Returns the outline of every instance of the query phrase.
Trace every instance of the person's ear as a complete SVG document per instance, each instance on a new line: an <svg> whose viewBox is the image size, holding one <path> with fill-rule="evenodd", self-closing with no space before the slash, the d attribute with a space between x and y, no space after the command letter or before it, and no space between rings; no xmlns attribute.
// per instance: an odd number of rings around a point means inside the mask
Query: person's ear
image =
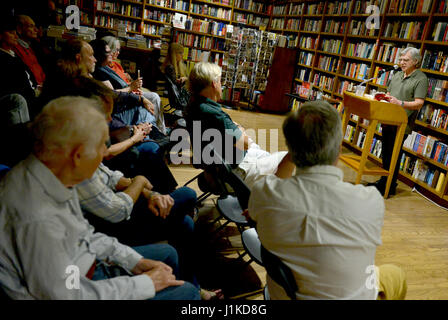
<svg viewBox="0 0 448 320"><path fill-rule="evenodd" d="M83 158L84 149L84 145L83 144L79 144L73 148L70 154L70 158L72 161L73 167L76 168L80 166Z"/></svg>
<svg viewBox="0 0 448 320"><path fill-rule="evenodd" d="M80 64L81 60L81 54L79 53L78 52L75 56L76 63L79 64Z"/></svg>

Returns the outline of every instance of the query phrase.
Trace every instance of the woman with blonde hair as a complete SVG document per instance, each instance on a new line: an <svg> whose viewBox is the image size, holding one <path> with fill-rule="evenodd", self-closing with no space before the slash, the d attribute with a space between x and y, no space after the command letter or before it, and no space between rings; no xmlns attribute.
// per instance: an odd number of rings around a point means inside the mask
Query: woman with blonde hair
<svg viewBox="0 0 448 320"><path fill-rule="evenodd" d="M172 85L176 85L177 89L179 92L179 100L181 100L176 103L180 104L182 109L186 107L190 98L190 94L187 89L188 77L186 67L183 61L184 48L181 44L177 43L171 43L168 50L168 53L161 67L161 70L172 83Z"/></svg>

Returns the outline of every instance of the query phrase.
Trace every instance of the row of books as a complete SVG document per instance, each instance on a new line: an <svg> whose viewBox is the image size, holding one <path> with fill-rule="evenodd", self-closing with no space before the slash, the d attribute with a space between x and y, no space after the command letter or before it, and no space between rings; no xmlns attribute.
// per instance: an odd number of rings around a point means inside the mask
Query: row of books
<svg viewBox="0 0 448 320"><path fill-rule="evenodd" d="M97 10L102 11L121 14L124 15L136 17L141 17L141 10L142 10L141 6L135 6L128 4L113 3L111 2L98 0L97 3Z"/></svg>
<svg viewBox="0 0 448 320"><path fill-rule="evenodd" d="M228 26L228 24L220 22L212 21L207 21L196 19L189 17L185 22L185 29L188 30L192 31L205 33L218 36L225 36Z"/></svg>
<svg viewBox="0 0 448 320"><path fill-rule="evenodd" d="M448 41L448 23L446 22L438 22L437 25L435 25L432 36L433 37L433 41Z"/></svg>
<svg viewBox="0 0 448 320"><path fill-rule="evenodd" d="M307 68L299 68L297 72L297 73L296 77L301 80L306 82L310 81L310 79L311 69Z"/></svg>
<svg viewBox="0 0 448 320"><path fill-rule="evenodd" d="M391 79L393 75L393 71L387 71L381 74L382 75L378 77L379 70L380 71L384 69L384 68L377 66L375 68L374 74L374 78L378 78L375 81L376 84L386 86L389 80L390 79Z"/></svg>
<svg viewBox="0 0 448 320"><path fill-rule="evenodd" d="M300 19L287 19L286 22L284 29L289 30L299 30L300 26Z"/></svg>
<svg viewBox="0 0 448 320"><path fill-rule="evenodd" d="M211 61L219 65L222 65L223 54L215 53L211 54L211 52L206 50L202 50L191 48L184 47L184 58L186 55L186 60L190 60L196 62L207 62Z"/></svg>
<svg viewBox="0 0 448 320"><path fill-rule="evenodd" d="M298 4L290 3L290 5L288 9L288 15L301 15L303 11L304 5L304 3L300 4Z"/></svg>
<svg viewBox="0 0 448 320"><path fill-rule="evenodd" d="M359 43L348 43L345 54L348 56L363 58L372 59L375 52L375 48L376 48L375 44L371 43L361 42L357 42Z"/></svg>
<svg viewBox="0 0 448 320"><path fill-rule="evenodd" d="M342 49L342 41L338 39L326 39L322 40L322 46L321 50L327 52L331 53L340 54Z"/></svg>
<svg viewBox="0 0 448 320"><path fill-rule="evenodd" d="M381 139L375 136L372 141L372 143L369 152L380 159L382 152L382 143ZM364 137L366 134L367 133L363 133ZM365 141L365 136L364 139Z"/></svg>
<svg viewBox="0 0 448 320"><path fill-rule="evenodd" d="M344 91L353 91L357 84L357 83L347 80L340 80L337 93L341 95L342 95Z"/></svg>
<svg viewBox="0 0 448 320"><path fill-rule="evenodd" d="M403 147L408 149L427 158L435 161L441 163L446 166L448 161L448 146L444 143L436 138L430 135L426 136L416 131L412 131L408 136L404 142Z"/></svg>
<svg viewBox="0 0 448 320"><path fill-rule="evenodd" d="M157 25L148 24L144 24L143 27L143 33L147 35L159 35L159 33L160 27Z"/></svg>
<svg viewBox="0 0 448 320"><path fill-rule="evenodd" d="M273 15L285 15L286 9L286 5L275 5L273 8Z"/></svg>
<svg viewBox="0 0 448 320"><path fill-rule="evenodd" d="M235 0L234 3L234 7L247 10L263 13L267 12L264 10L266 9L264 3L258 2L256 2L252 0Z"/></svg>
<svg viewBox="0 0 448 320"><path fill-rule="evenodd" d="M384 13L386 6L387 1L380 1L379 5L377 0L356 0L355 4L354 5L353 14L366 14L367 12L367 7L371 6L372 5L376 5L380 7L380 14Z"/></svg>
<svg viewBox="0 0 448 320"><path fill-rule="evenodd" d="M403 155L400 162L400 171L404 172L410 175L415 179L423 182L440 193L446 174L437 169L429 167L423 160L404 154Z"/></svg>
<svg viewBox="0 0 448 320"><path fill-rule="evenodd" d="M277 47L297 48L296 47L298 46L298 40L299 38L295 35L287 35L289 36L283 35L279 35L277 39Z"/></svg>
<svg viewBox="0 0 448 320"><path fill-rule="evenodd" d="M348 124L346 130L344 137L344 141L345 140L348 142L352 143L354 139L355 131L356 128L350 124Z"/></svg>
<svg viewBox="0 0 448 320"><path fill-rule="evenodd" d="M384 37L405 39L412 40L420 40L424 33L424 31L427 26L427 21L424 22L420 21L402 22L404 21L395 21L393 22L388 22L383 35Z"/></svg>
<svg viewBox="0 0 448 320"><path fill-rule="evenodd" d="M404 46L400 47L399 48L396 44L390 43L384 43L380 46L377 59L379 61L397 63L400 56L400 52L405 48Z"/></svg>
<svg viewBox="0 0 448 320"><path fill-rule="evenodd" d="M144 14L144 19L147 19L166 23L171 24L173 18L173 14L172 13L158 10L153 10L145 9Z"/></svg>
<svg viewBox="0 0 448 320"><path fill-rule="evenodd" d="M209 6L206 4L197 4L193 3L192 5L191 12L193 13L210 16L218 18L223 19L231 20L231 16L232 10L219 7Z"/></svg>
<svg viewBox="0 0 448 320"><path fill-rule="evenodd" d="M250 13L244 13L234 12L233 20L237 22L254 25L259 26L266 26L269 22L269 18L255 15Z"/></svg>
<svg viewBox="0 0 448 320"><path fill-rule="evenodd" d="M125 26L127 31L140 32L141 22L137 22L122 20L114 17L101 15L96 15L94 20L94 24L97 26L109 28L116 28L120 25L124 25Z"/></svg>
<svg viewBox="0 0 448 320"><path fill-rule="evenodd" d="M429 13L432 7L432 0L390 0L389 10L388 13Z"/></svg>
<svg viewBox="0 0 448 320"><path fill-rule="evenodd" d="M439 128L445 130L447 130L448 119L448 115L446 110L438 108L430 104L425 104L420 110L418 114L417 119L434 127Z"/></svg>
<svg viewBox="0 0 448 320"><path fill-rule="evenodd" d="M435 78L428 78L429 83L427 97L436 100L446 102L448 102L448 80L443 80Z"/></svg>
<svg viewBox="0 0 448 320"><path fill-rule="evenodd" d="M304 51L300 52L298 63L305 65L311 66L313 60L314 54L309 52L302 52Z"/></svg>
<svg viewBox="0 0 448 320"><path fill-rule="evenodd" d="M317 43L317 38L315 37L305 37L301 36L299 41L300 47L310 49L314 49Z"/></svg>
<svg viewBox="0 0 448 320"><path fill-rule="evenodd" d="M147 0L147 4L160 6L177 10L188 11L189 9L189 1L181 0Z"/></svg>
<svg viewBox="0 0 448 320"><path fill-rule="evenodd" d="M219 39L205 36L201 36L190 34L179 32L176 31L173 36L173 41L183 45L197 48L202 49L215 50L219 50L224 51L224 45L225 41L223 39Z"/></svg>
<svg viewBox="0 0 448 320"><path fill-rule="evenodd" d="M323 13L324 6L325 2L324 1L320 1L322 2L311 4L309 4L304 12L308 15L318 15Z"/></svg>
<svg viewBox="0 0 448 320"><path fill-rule="evenodd" d="M332 90L334 83L334 77L330 77L320 73L316 73L314 74L313 85L314 85L327 90L332 91Z"/></svg>
<svg viewBox="0 0 448 320"><path fill-rule="evenodd" d="M276 19L272 19L270 27L273 29L283 29L284 24L285 20L286 19L274 18Z"/></svg>
<svg viewBox="0 0 448 320"><path fill-rule="evenodd" d="M377 35L377 29L373 28L368 29L367 30L366 25L364 20L352 20L350 23L349 32L351 35L366 36L373 36Z"/></svg>
<svg viewBox="0 0 448 320"><path fill-rule="evenodd" d="M347 14L349 13L351 1L346 1L339 1L331 2L327 4L327 14L331 14L336 15L336 14L340 15L343 14Z"/></svg>
<svg viewBox="0 0 448 320"><path fill-rule="evenodd" d="M319 58L318 64L318 68L331 72L336 72L338 68L338 60L340 60L336 57L333 57L321 55Z"/></svg>
<svg viewBox="0 0 448 320"><path fill-rule="evenodd" d="M332 33L344 34L345 32L346 24L348 24L344 21L332 20L327 20L323 32Z"/></svg>
<svg viewBox="0 0 448 320"><path fill-rule="evenodd" d="M445 73L448 72L448 53L441 51L435 51L425 50L422 61L421 66L422 68L436 71Z"/></svg>
<svg viewBox="0 0 448 320"><path fill-rule="evenodd" d="M327 52L336 54L340 54L342 49L343 42L341 40L337 39L323 39L322 44L321 50Z"/></svg>
<svg viewBox="0 0 448 320"><path fill-rule="evenodd" d="M440 0L439 5L437 11L439 13L448 13L448 0Z"/></svg>
<svg viewBox="0 0 448 320"><path fill-rule="evenodd" d="M319 32L321 27L321 20L306 19L304 23L304 25L303 30L306 31L315 32Z"/></svg>
<svg viewBox="0 0 448 320"><path fill-rule="evenodd" d="M369 73L370 69L368 65L363 63L359 64L360 63L355 63L345 62L345 64L343 67L343 74L349 77L358 79L363 80L368 78Z"/></svg>

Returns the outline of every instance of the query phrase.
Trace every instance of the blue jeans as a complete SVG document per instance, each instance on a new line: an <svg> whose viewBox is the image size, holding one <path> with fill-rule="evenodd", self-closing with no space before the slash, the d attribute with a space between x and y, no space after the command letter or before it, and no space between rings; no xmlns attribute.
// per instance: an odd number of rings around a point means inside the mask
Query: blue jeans
<svg viewBox="0 0 448 320"><path fill-rule="evenodd" d="M175 249L169 245L163 244L154 244L136 247L132 248L144 257L142 258L161 261L168 265L173 269L173 273L178 277L178 257ZM183 285L170 287L156 293L156 296L149 300L199 300L200 298L199 292L197 288L186 281ZM102 280L124 275L128 275L128 273L122 268L115 266L111 267L100 263L95 270L92 280Z"/></svg>
<svg viewBox="0 0 448 320"><path fill-rule="evenodd" d="M194 223L192 219L188 214L194 211L196 200L196 195L195 191L187 187L182 187L169 194L174 200L174 204L167 218L163 219L154 215L147 207L147 200L142 197L135 203L130 219L115 223L110 222L91 214L86 216L97 232L101 232L116 238L122 243L131 246L140 246L161 241L168 240L170 244L174 246L179 254L180 266L179 275L181 279L190 281L197 285L195 274L195 257L196 252L194 228Z"/></svg>
<svg viewBox="0 0 448 320"><path fill-rule="evenodd" d="M142 123L149 123L155 126L157 126L157 120L154 115L153 115L147 110L143 107L138 106L140 107L136 107L129 109L127 109L121 112L113 114L115 115L113 116L117 118L127 125L136 125Z"/></svg>

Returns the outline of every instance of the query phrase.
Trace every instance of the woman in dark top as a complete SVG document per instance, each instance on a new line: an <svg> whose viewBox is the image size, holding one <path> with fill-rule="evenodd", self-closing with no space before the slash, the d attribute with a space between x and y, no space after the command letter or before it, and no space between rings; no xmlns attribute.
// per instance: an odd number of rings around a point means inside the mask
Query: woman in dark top
<svg viewBox="0 0 448 320"><path fill-rule="evenodd" d="M97 61L95 71L93 74L94 78L101 81L112 89L118 92L123 92L134 96L138 96L147 111L141 110L140 113L141 122L147 122L158 128L162 133L166 132L163 116L163 114L160 109L160 97L154 92L145 93L140 90L142 86L142 80L138 79L133 81L128 85L116 72L109 67L112 61L112 51L106 41L101 39L91 42L91 44ZM129 113L123 113L119 115L120 119L127 123L130 122Z"/></svg>
<svg viewBox="0 0 448 320"><path fill-rule="evenodd" d="M187 88L188 86L188 77L185 65L183 61L183 57L184 47L177 43L171 43L168 50L168 53L161 67L161 70L171 82L173 85L177 86L177 90L179 91L179 101L176 102L178 109L184 109L188 103L190 98L190 93Z"/></svg>

